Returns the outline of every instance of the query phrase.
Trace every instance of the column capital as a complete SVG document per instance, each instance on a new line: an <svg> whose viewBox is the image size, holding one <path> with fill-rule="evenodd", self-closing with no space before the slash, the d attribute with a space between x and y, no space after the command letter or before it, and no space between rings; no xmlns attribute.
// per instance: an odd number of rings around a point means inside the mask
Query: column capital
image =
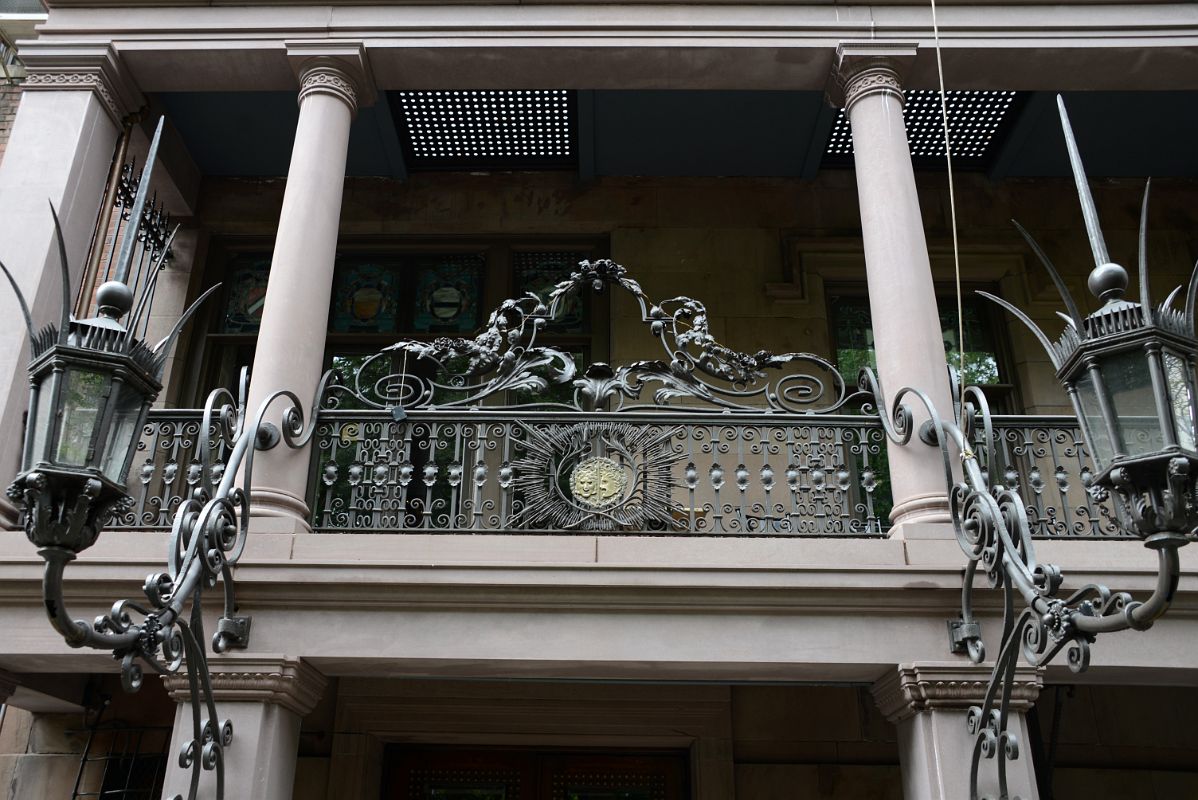
<svg viewBox="0 0 1198 800"><path fill-rule="evenodd" d="M938 709L964 711L983 702L991 674L991 667L952 662L901 664L876 681L871 690L879 710L891 723L899 723L921 712ZM1020 664L1016 669L1015 680L1011 695L1010 708L1015 711L1025 711L1033 705L1043 685L1043 669Z"/></svg>
<svg viewBox="0 0 1198 800"><path fill-rule="evenodd" d="M114 122L119 126L127 115L143 107L146 100L125 68L112 43L56 43L34 40L22 43L20 57L26 68L26 77L22 85L23 91L91 91L100 101Z"/></svg>
<svg viewBox="0 0 1198 800"><path fill-rule="evenodd" d="M903 103L903 80L915 58L917 45L908 43L843 42L838 45L828 95L833 104L848 110L861 98L875 94L889 94L895 96Z"/></svg>
<svg viewBox="0 0 1198 800"><path fill-rule="evenodd" d="M299 99L301 103L308 96L319 93L332 95L346 103L354 114L361 108L373 105L377 95L368 56L361 42L300 41L286 43L288 58L300 84Z"/></svg>
<svg viewBox="0 0 1198 800"><path fill-rule="evenodd" d="M310 713L321 698L328 682L322 674L302 659L279 656L253 656L233 655L216 658L209 662L213 698L216 703L227 702L260 703L278 705L302 717ZM178 703L189 702L190 692L186 672L182 670L176 674L163 676L162 681L170 697Z"/></svg>

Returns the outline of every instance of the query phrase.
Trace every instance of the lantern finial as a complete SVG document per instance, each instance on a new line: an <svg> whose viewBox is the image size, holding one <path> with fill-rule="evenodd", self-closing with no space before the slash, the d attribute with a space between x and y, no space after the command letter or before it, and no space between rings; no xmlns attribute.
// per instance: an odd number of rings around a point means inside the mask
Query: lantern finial
<svg viewBox="0 0 1198 800"><path fill-rule="evenodd" d="M1106 263L1094 268L1087 279L1087 286L1094 295L1106 304L1121 302L1128 285L1128 275L1126 270L1120 265L1113 263Z"/></svg>

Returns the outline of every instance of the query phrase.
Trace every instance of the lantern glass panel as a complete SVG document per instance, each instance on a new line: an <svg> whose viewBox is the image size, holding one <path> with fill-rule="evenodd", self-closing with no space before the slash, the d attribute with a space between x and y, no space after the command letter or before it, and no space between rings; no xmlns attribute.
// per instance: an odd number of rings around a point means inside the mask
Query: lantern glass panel
<svg viewBox="0 0 1198 800"><path fill-rule="evenodd" d="M108 388L109 376L97 371L70 368L64 372L60 404L61 424L54 461L68 466L86 466L96 427L99 421L105 394Z"/></svg>
<svg viewBox="0 0 1198 800"><path fill-rule="evenodd" d="M1101 372L1112 411L1116 418L1117 429L1123 445L1122 454L1131 457L1148 454L1162 449L1164 445L1161 420L1158 413L1147 355L1142 349L1117 352L1101 358Z"/></svg>
<svg viewBox="0 0 1198 800"><path fill-rule="evenodd" d="M33 410L34 415L32 432L33 444L30 453L30 463L25 465L25 469L31 469L40 462L46 460L46 445L47 439L54 422L49 418L53 395L53 374L46 374L39 386L36 406Z"/></svg>
<svg viewBox="0 0 1198 800"><path fill-rule="evenodd" d="M1164 371L1177 439L1179 446L1192 451L1196 449L1196 442L1193 397L1193 372L1184 358L1167 350L1163 352Z"/></svg>
<svg viewBox="0 0 1198 800"><path fill-rule="evenodd" d="M1096 468L1100 471L1109 465L1115 454L1115 449L1111 441L1107 424L1102 415L1091 373L1087 372L1078 378L1075 384L1079 404L1090 439L1088 443Z"/></svg>
<svg viewBox="0 0 1198 800"><path fill-rule="evenodd" d="M105 475L116 483L121 484L125 478L125 468L137 429L142 407L146 398L132 386L128 384L121 384L116 399L112 418L100 465L101 469Z"/></svg>

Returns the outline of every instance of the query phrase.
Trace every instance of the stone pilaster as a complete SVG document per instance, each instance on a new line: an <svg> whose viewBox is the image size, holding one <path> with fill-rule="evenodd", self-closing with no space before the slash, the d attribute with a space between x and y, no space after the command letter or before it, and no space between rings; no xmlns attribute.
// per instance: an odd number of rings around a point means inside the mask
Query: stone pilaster
<svg viewBox="0 0 1198 800"><path fill-rule="evenodd" d="M916 56L914 44L843 43L838 49L832 90L833 100L842 103L851 124L868 288L879 378L887 404L903 386L920 389L929 397L941 415L950 419L953 413L944 348L926 242L904 122L902 76ZM904 537L908 523L949 522L947 482L939 448L927 446L914 436L908 446L887 448L894 502L891 514L895 536ZM915 397L906 397L916 428L930 416Z"/></svg>
<svg viewBox="0 0 1198 800"><path fill-rule="evenodd" d="M233 739L224 751L226 796L253 798L257 800L292 800L301 719L312 711L327 686L327 680L315 669L300 659L280 656L224 656L209 664L213 696L219 718L232 721ZM177 793L187 796L191 772L180 767L173 755L181 752L193 739L193 723L186 673L163 678L168 694L178 703L163 796L170 797Z"/></svg>
<svg viewBox="0 0 1198 800"><path fill-rule="evenodd" d="M0 260L7 266L29 303L36 328L61 316L61 272L55 232L47 200L56 207L73 276L80 276L110 169L122 117L142 102L140 94L126 77L111 46L100 44L49 45L36 41L24 44L20 53L29 70L0 168ZM0 473L10 478L21 466L22 419L29 400L27 331L10 290L4 289L0 301L0 391ZM17 527L17 508L0 498L0 527Z"/></svg>
<svg viewBox="0 0 1198 800"><path fill-rule="evenodd" d="M967 709L983 703L990 676L990 666L976 666L966 663L920 663L900 665L879 679L871 690L880 712L898 728L904 797L925 800L958 800L969 795L969 782L975 739L966 728ZM1037 789L1029 744L1026 713L1035 702L1042 687L1042 671L1022 664L1016 670L1009 708L1008 728L1019 740L1019 758L1006 764L1011 795L1027 800L1036 800ZM986 797L996 793L994 761L983 759L979 775L979 788Z"/></svg>

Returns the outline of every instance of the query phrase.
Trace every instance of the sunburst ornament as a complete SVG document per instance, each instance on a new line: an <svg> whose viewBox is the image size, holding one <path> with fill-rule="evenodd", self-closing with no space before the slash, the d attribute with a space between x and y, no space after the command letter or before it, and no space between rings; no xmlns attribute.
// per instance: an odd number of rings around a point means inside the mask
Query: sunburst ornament
<svg viewBox="0 0 1198 800"><path fill-rule="evenodd" d="M676 504L670 499L677 482L673 477L674 467L682 455L674 452L669 443L679 433L676 427L639 426L621 422L587 422L569 425L552 425L536 428L519 423L525 434L523 456L512 463L516 473L514 486L525 502L515 519L519 527L592 531L635 530L673 527Z"/></svg>

